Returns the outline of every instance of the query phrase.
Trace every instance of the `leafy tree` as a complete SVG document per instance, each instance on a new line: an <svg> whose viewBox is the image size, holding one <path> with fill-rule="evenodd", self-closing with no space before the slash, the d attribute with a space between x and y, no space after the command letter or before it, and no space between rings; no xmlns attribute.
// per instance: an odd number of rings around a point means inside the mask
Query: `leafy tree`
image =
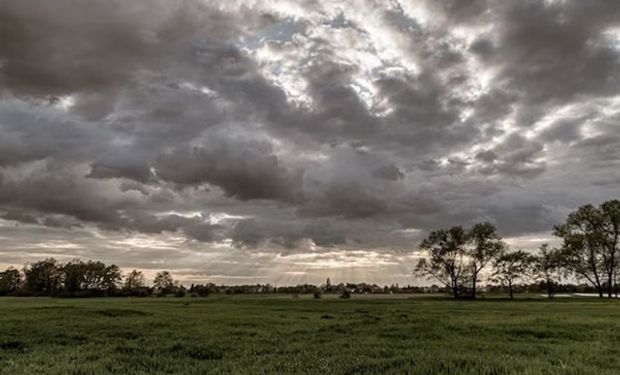
<svg viewBox="0 0 620 375"><path fill-rule="evenodd" d="M590 205L581 206L574 212L569 215L565 223L555 227L555 235L563 239L562 255L566 269L580 279L584 279L595 287L601 298L606 291L609 298L615 289L618 260L620 233L620 201L613 200L604 203L597 207Z"/></svg>
<svg viewBox="0 0 620 375"><path fill-rule="evenodd" d="M103 270L100 284L100 288L110 293L114 292L121 283L122 281L122 274L119 267L113 264L112 265L106 266Z"/></svg>
<svg viewBox="0 0 620 375"><path fill-rule="evenodd" d="M143 272L134 269L126 276L125 281L124 288L127 290L134 290L146 287L145 286L145 278Z"/></svg>
<svg viewBox="0 0 620 375"><path fill-rule="evenodd" d="M74 260L62 266L61 268L63 275L64 284L64 288L70 295L74 295L79 292L86 288L86 277L87 265L83 262L79 260Z"/></svg>
<svg viewBox="0 0 620 375"><path fill-rule="evenodd" d="M552 298L554 294L554 286L561 278L561 273L560 273L563 262L563 255L561 251L553 248L549 248L548 244L543 244L539 249L539 253L535 256L532 257L532 270L534 278L543 282L549 298Z"/></svg>
<svg viewBox="0 0 620 375"><path fill-rule="evenodd" d="M77 295L75 294L86 295L82 292L88 292L87 295L94 294L99 295L103 292L109 294L113 293L122 278L119 268L115 265L107 265L98 261L93 261L83 262L79 260L74 260L60 267L63 276L64 290L71 295Z"/></svg>
<svg viewBox="0 0 620 375"><path fill-rule="evenodd" d="M495 282L499 282L502 286L506 286L508 287L510 299L514 299L514 286L517 281L524 278L527 274L533 261L532 256L522 250L514 252L508 252L504 251L497 257L493 263L493 270L492 277Z"/></svg>
<svg viewBox="0 0 620 375"><path fill-rule="evenodd" d="M162 293L160 294L165 294L170 293L174 291L175 282L172 276L169 271L162 271L157 273L153 283L154 288Z"/></svg>
<svg viewBox="0 0 620 375"><path fill-rule="evenodd" d="M99 290L109 292L113 292L122 280L122 274L118 266L114 265L108 266L99 261L88 261L85 265L85 270L86 288L89 289Z"/></svg>
<svg viewBox="0 0 620 375"><path fill-rule="evenodd" d="M477 284L481 279L480 275L490 262L504 249L505 245L496 231L496 227L486 221L485 223L476 224L469 230L468 235L471 246L467 249L466 254L469 259L469 270L471 278L472 288L472 296L475 300L476 296Z"/></svg>
<svg viewBox="0 0 620 375"><path fill-rule="evenodd" d="M7 295L16 292L21 286L22 280L22 276L19 270L11 267L4 271L5 272L0 272L0 295Z"/></svg>
<svg viewBox="0 0 620 375"><path fill-rule="evenodd" d="M468 239L466 231L461 226L456 226L449 229L444 229L431 232L428 237L421 242L420 248L428 254L419 260L415 272L416 274L437 280L439 282L451 290L454 298L458 298L461 289L464 281L464 273L466 265L466 246Z"/></svg>
<svg viewBox="0 0 620 375"><path fill-rule="evenodd" d="M214 293L218 292L218 288L214 284L210 283L206 285L199 284L197 285L193 285L193 288L190 290L193 295L200 297L208 297L210 293Z"/></svg>
<svg viewBox="0 0 620 375"><path fill-rule="evenodd" d="M49 258L44 260L33 263L25 268L24 272L26 289L31 293L38 295L54 295L59 291L62 285L62 273L61 268L57 261L53 258Z"/></svg>

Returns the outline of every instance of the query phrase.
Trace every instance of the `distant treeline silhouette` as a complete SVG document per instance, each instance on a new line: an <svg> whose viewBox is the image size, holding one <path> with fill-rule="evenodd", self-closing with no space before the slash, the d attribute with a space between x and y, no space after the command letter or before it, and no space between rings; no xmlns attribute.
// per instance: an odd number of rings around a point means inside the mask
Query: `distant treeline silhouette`
<svg viewBox="0 0 620 375"><path fill-rule="evenodd" d="M494 292L505 291L512 299L517 292L544 292L550 297L559 292L597 293L599 297L617 297L617 279L620 236L620 200L610 200L598 206L586 205L571 213L563 224L555 226L554 234L563 240L561 248L551 248L544 243L535 254L521 250L511 251L491 223L478 223L467 229L459 226L433 231L420 244L421 256L414 273L439 282L439 286L409 286L341 283L333 286L329 278L324 285L273 286L269 284L241 285L192 284L189 288L178 283L168 271L160 271L148 285L142 272L136 269L123 276L118 266L105 264L99 261L87 261L75 260L65 263L49 258L27 265L21 270L10 268L0 273L0 296L49 296L72 297L121 296L159 296L174 295L180 297L187 295L202 297L212 294L265 294L269 293L312 294L319 299L322 293L337 293L346 299L353 293L376 294L411 293L451 293L454 298L476 298L482 282L486 291Z"/></svg>
<svg viewBox="0 0 620 375"><path fill-rule="evenodd" d="M336 294L343 298L348 298L352 294L409 294L413 293L426 294L449 293L449 288L437 285L423 286L410 285L402 286L395 284L382 286L368 283L344 283L332 284L329 278L322 285L304 284L288 286L276 286L268 284L222 285L212 283L196 284L187 287L178 283L168 271L159 272L151 283L147 283L142 271L134 270L123 276L117 265L107 265L98 261L85 261L76 260L62 264L51 257L28 265L21 271L12 267L0 273L0 296L19 296L86 297L147 297L151 296L206 297L210 295L269 294L312 295L316 298L320 298L322 294ZM596 289L586 284L563 284L555 283L554 292L575 293L594 293ZM547 284L543 282L514 285L514 292L538 294L547 290ZM506 292L506 287L499 285L485 285L485 292L497 293Z"/></svg>

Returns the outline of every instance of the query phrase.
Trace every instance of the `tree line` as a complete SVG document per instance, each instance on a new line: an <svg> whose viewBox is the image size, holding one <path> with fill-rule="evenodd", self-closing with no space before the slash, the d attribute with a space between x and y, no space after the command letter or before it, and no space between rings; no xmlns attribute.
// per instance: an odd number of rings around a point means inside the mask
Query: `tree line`
<svg viewBox="0 0 620 375"><path fill-rule="evenodd" d="M64 297L120 297L127 296L140 297L173 295L177 297L183 297L188 294L195 297L206 297L212 294L266 294L279 293L295 295L310 294L318 298L324 293L338 294L347 297L350 293L367 294L420 293L437 291L437 287L400 286L396 284L383 286L365 283L344 283L332 284L329 277L323 285L303 284L291 286L274 286L270 284L218 285L213 283L199 284L192 284L189 288L177 282L169 271L158 272L152 281L147 281L143 271L133 270L124 275L116 265L107 265L99 261L88 261L74 260L62 264L52 257L26 265L22 270L11 267L0 273L0 296L41 296Z"/></svg>
<svg viewBox="0 0 620 375"><path fill-rule="evenodd" d="M353 293L375 294L449 292L455 298L476 298L481 283L485 283L485 289L502 287L512 299L516 291L545 291L550 298L558 291L593 291L601 297L617 297L617 281L620 232L620 200L610 200L598 206L586 205L569 214L565 222L554 227L554 234L563 241L557 249L544 244L534 253L521 250L511 251L491 223L478 223L467 229L459 226L433 231L418 245L422 253L414 274L438 281L439 286L382 286L364 283L340 283L333 286L329 278L324 285L307 284L277 287L267 284L227 286L212 284L193 284L188 288L178 283L168 271L159 271L151 282L147 281L142 271L135 270L123 275L118 266L95 261L73 260L63 264L51 257L28 265L21 270L10 268L0 273L0 295L25 296L63 296L68 297L177 295L207 296L215 293L236 294L283 293L294 294L313 294L318 297L323 293L337 293L345 297ZM586 283L586 285L574 285L573 280Z"/></svg>
<svg viewBox="0 0 620 375"><path fill-rule="evenodd" d="M78 297L133 296L140 296L178 294L185 294L185 287L176 282L168 271L162 271L157 273L152 283L148 284L142 271L134 270L124 276L117 265L107 265L99 261L89 261L73 260L62 264L52 257L26 265L21 271L12 267L0 273L0 295L19 296L45 296Z"/></svg>
<svg viewBox="0 0 620 375"><path fill-rule="evenodd" d="M199 284L192 284L189 288L177 282L169 271L158 272L152 281L148 281L142 271L133 270L124 275L116 265L107 265L99 261L89 261L73 260L62 264L52 257L26 265L22 270L11 267L0 273L0 296L41 296L64 297L120 297L127 296L140 297L173 295L179 297L187 296L204 297L214 294L263 294L280 293L296 295L305 294L312 294L319 298L322 293L332 293L346 296L350 293L400 293L423 292L432 290L424 287L406 286L401 287L397 284L381 287L376 284L360 283L346 283L332 284L329 277L324 285L303 284L277 287L269 284L229 285L217 285L213 283Z"/></svg>
<svg viewBox="0 0 620 375"><path fill-rule="evenodd" d="M617 281L620 232L620 200L610 200L598 206L587 204L569 214L565 222L555 226L553 232L562 242L561 247L553 248L544 243L536 252L532 253L521 250L512 251L503 240L493 225L487 222L476 224L467 229L459 226L433 231L420 243L419 247L423 254L416 266L415 274L435 280L451 292L454 298L476 298L480 282L500 284L506 288L510 297L513 298L516 285L530 281L542 283L549 298L553 296L562 280L575 280L587 282L600 297L617 297Z"/></svg>

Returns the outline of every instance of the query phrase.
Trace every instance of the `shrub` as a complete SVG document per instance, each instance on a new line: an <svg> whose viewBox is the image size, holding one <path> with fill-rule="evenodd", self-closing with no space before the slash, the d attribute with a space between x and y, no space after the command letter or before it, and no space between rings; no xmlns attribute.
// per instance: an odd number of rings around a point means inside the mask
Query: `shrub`
<svg viewBox="0 0 620 375"><path fill-rule="evenodd" d="M344 299L349 299L351 297L351 293L346 289L345 288L339 298Z"/></svg>

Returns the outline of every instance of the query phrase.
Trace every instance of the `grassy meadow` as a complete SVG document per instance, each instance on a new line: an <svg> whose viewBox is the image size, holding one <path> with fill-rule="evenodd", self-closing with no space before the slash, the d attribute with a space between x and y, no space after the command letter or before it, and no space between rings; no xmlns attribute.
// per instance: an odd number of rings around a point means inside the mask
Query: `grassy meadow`
<svg viewBox="0 0 620 375"><path fill-rule="evenodd" d="M620 374L620 304L616 301L589 299L521 300L513 301L501 300L455 301L439 298L420 298L390 299L353 297L349 300L281 297L244 297L103 299L0 298L0 375L65 374L451 374L547 374L602 375Z"/></svg>

